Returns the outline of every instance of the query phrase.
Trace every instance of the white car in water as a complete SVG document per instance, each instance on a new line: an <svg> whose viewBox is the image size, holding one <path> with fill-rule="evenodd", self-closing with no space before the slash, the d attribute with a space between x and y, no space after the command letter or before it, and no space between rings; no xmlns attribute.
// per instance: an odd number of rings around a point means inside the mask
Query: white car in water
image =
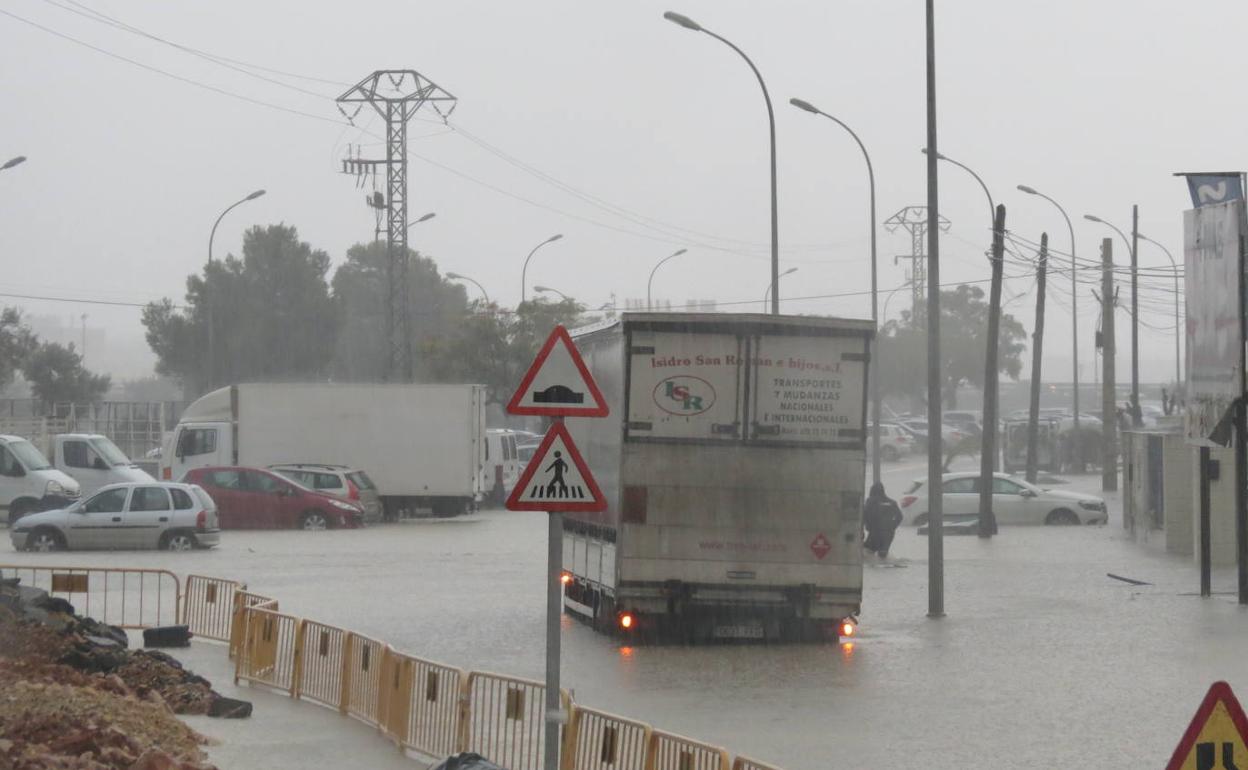
<svg viewBox="0 0 1248 770"><path fill-rule="evenodd" d="M88 549L157 549L179 551L213 547L219 544L220 533L216 505L210 496L197 485L153 481L124 483L105 486L92 496L66 508L29 514L13 525L9 533L14 550L49 551Z"/></svg>
<svg viewBox="0 0 1248 770"><path fill-rule="evenodd" d="M1079 492L1044 489L1007 474L995 473L993 481L992 509L1000 525L1057 525L1106 524L1108 515L1103 498ZM975 472L946 473L943 477L942 511L945 517L960 519L979 514L980 473ZM899 501L903 516L903 523L921 526L926 524L928 516L928 498L925 479L915 479Z"/></svg>

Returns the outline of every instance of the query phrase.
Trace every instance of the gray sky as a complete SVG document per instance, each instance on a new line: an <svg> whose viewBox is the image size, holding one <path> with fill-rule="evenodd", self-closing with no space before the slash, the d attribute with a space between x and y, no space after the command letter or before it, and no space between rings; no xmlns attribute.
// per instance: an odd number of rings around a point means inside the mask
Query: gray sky
<svg viewBox="0 0 1248 770"><path fill-rule="evenodd" d="M238 251L244 228L284 221L339 263L350 244L370 238L374 222L353 179L337 173L348 144L364 144L365 156L380 157L381 122L362 113L356 129L342 123L332 97L377 68L414 68L460 98L451 123L537 171L524 170L436 122L411 124L411 216L435 210L438 218L412 228L411 243L447 270L471 275L504 305L519 300L521 262L531 247L556 232L566 236L533 257L528 283L551 285L595 307L610 298L641 298L653 263L682 246L690 251L660 269L654 294L680 305L691 298L750 303L732 307L757 311L768 280L767 120L760 92L744 62L723 44L662 20L664 9L681 11L745 49L764 74L778 114L781 269L799 268L782 282L781 298L861 292L869 288L866 173L858 148L838 126L788 106L790 96L803 97L854 126L874 156L881 220L904 206L924 204L923 4L918 0L771 2L700 0L613 3L476 1L327 3L80 0L1 0L0 9L142 64L321 119L282 112L173 80L0 15L0 81L6 98L0 156L28 155L27 164L0 174L0 292L141 302L167 295L181 301L186 275L201 268L212 221L225 206L261 186L269 195L232 212L217 233L216 254ZM1243 63L1215 35L1248 26L1248 5L1230 0L1203 3L946 0L937 4L939 149L976 169L1008 211L1007 227L1033 241L1047 228L1056 249L1068 250L1067 228L1054 207L1013 188L1023 182L1051 195L1071 213L1080 257L1094 260L1108 228L1081 220L1093 212L1129 231L1132 202L1141 205L1140 229L1181 256L1181 212L1191 204L1175 170L1243 169L1244 104L1223 96ZM990 220L983 192L961 169L941 164L942 213L953 222L942 243L943 282L986 278ZM1173 372L1172 294L1156 289L1145 294L1141 346L1142 379L1169 379ZM120 348L142 337L138 310L0 298L39 314L89 315ZM1050 288L1045 379L1070 378L1069 276ZM92 9L171 41L220 56L334 83L247 70L313 93L275 85L87 18ZM783 312L867 316L867 296L784 301ZM909 252L909 237L880 231L881 288L901 285L904 269L891 256ZM1098 312L1086 286L1079 295L1083 378L1091 381L1091 341ZM122 355L89 364L130 377L151 364ZM1031 330L1034 292L1009 306ZM1142 243L1140 265L1169 265L1159 248ZM1030 277L1008 281L1007 296L1031 290ZM890 317L909 304L903 290L888 304ZM1130 360L1122 337L1119 372Z"/></svg>

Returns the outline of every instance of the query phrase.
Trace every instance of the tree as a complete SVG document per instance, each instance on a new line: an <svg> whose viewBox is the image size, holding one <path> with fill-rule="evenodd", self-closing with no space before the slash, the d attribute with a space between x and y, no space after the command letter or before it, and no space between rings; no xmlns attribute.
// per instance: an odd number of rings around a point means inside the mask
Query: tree
<svg viewBox="0 0 1248 770"><path fill-rule="evenodd" d="M29 355L34 351L38 344L35 336L22 321L20 310L13 308L4 308L0 313L0 388L4 388L13 383L15 376L22 368Z"/></svg>
<svg viewBox="0 0 1248 770"><path fill-rule="evenodd" d="M489 403L504 403L512 393L553 327L559 324L573 328L588 321L584 314L585 308L573 299L564 299L558 302L534 300L521 303L514 312L504 312L492 305L476 302L471 313L463 321L447 345L430 356L433 374L442 381L481 383L488 386Z"/></svg>
<svg viewBox="0 0 1248 770"><path fill-rule="evenodd" d="M981 288L964 284L941 292L941 373L943 401L947 408L956 408L956 392L961 385L983 387L988 306ZM926 371L926 327L915 321L911 313L903 311L901 320L884 323L879 332L879 367L881 388L884 394L910 399L915 403L926 403L926 376L915 376ZM1022 370L1022 353L1025 349L1026 332L1021 323L1008 313L1001 316L998 344L999 372L1017 381Z"/></svg>
<svg viewBox="0 0 1248 770"><path fill-rule="evenodd" d="M168 298L148 305L142 313L147 339L157 358L156 372L177 379L192 395L223 384L245 381L318 378L326 375L335 347L339 323L337 307L330 296L326 277L330 263L328 255L299 240L296 228L279 224L249 229L244 236L242 260L231 255L204 266L202 274L187 278L186 308L176 308ZM209 350L208 317L211 304L214 336L213 350Z"/></svg>
<svg viewBox="0 0 1248 770"><path fill-rule="evenodd" d="M334 299L342 324L333 358L332 371L335 378L350 381L380 381L386 373L388 358L386 331L386 242L375 241L367 245L357 244L348 251L347 259L335 272L332 283ZM435 261L412 250L408 250L409 288L408 296L413 352L413 371L417 381L427 381L438 366L433 360L456 334L469 308L464 287L441 278Z"/></svg>
<svg viewBox="0 0 1248 770"><path fill-rule="evenodd" d="M61 402L91 402L100 400L110 387L111 381L107 375L95 375L82 366L82 356L76 352L72 343L66 346L55 343L45 342L37 345L27 357L23 366L24 375L31 385L34 397L46 404Z"/></svg>

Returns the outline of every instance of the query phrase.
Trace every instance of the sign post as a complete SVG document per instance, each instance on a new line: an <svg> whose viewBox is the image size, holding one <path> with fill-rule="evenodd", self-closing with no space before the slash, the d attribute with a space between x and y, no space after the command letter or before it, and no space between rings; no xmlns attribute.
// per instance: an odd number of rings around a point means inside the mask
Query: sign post
<svg viewBox="0 0 1248 770"><path fill-rule="evenodd" d="M547 586L544 770L558 770L560 758L560 729L566 722L560 691L563 539L563 513L604 511L607 503L563 422L565 416L606 417L609 411L601 393L564 327L555 326L508 404L509 414L552 417L553 422L506 502L507 510L548 511L548 547Z"/></svg>

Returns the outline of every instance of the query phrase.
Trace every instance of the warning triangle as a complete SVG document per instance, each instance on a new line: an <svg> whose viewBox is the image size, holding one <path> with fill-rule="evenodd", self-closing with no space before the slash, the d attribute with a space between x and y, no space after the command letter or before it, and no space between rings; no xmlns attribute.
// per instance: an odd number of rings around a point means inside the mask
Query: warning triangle
<svg viewBox="0 0 1248 770"><path fill-rule="evenodd" d="M531 510L557 512L579 512L602 511L607 507L606 500L567 431L562 421L556 421L547 432L506 502L506 508L510 510Z"/></svg>
<svg viewBox="0 0 1248 770"><path fill-rule="evenodd" d="M1217 768L1248 767L1248 721L1239 702L1226 682L1218 681L1211 686L1167 765L1167 770L1211 770Z"/></svg>
<svg viewBox="0 0 1248 770"><path fill-rule="evenodd" d="M519 415L605 417L608 413L608 406L565 328L560 324L554 328L535 358L507 406L507 413Z"/></svg>

